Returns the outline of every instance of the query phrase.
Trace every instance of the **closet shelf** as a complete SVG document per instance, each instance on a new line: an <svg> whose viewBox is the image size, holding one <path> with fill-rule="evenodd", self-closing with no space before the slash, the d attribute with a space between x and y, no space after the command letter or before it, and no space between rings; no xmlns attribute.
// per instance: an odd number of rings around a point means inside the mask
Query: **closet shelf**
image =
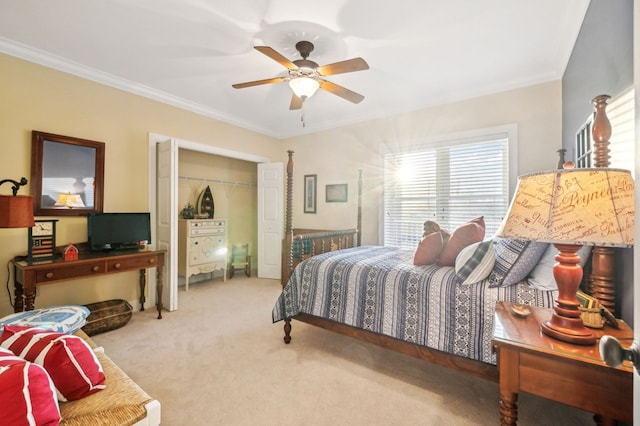
<svg viewBox="0 0 640 426"><path fill-rule="evenodd" d="M179 176L178 179L182 180L186 180L204 182L208 182L219 183L227 185L238 186L244 186L253 187L257 185L254 183L235 181L231 181L212 178L204 178L184 176Z"/></svg>

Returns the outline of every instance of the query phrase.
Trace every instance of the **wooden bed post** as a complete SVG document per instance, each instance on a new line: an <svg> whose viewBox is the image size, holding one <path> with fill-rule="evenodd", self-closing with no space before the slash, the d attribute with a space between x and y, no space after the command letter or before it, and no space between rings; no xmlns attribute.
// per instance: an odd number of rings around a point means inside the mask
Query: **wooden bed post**
<svg viewBox="0 0 640 426"><path fill-rule="evenodd" d="M286 171L286 195L285 218L285 227L282 248L281 277L281 284L283 288L285 286L289 278L293 268L292 250L293 238L292 215L293 179L293 162L292 157L295 151L291 150L288 150L288 161Z"/></svg>
<svg viewBox="0 0 640 426"><path fill-rule="evenodd" d="M592 251L592 268L590 288L591 294L599 300L602 305L615 314L615 264L614 249L609 247L599 247L595 246ZM611 97L608 95L598 95L591 101L594 106L595 112L592 128L592 136L594 143L595 167L609 167L610 163L609 146L609 141L611 134L611 125L606 113L607 102Z"/></svg>
<svg viewBox="0 0 640 426"><path fill-rule="evenodd" d="M358 174L358 193L357 220L357 224L356 245L359 246L361 245L362 221L362 185L363 187L362 178L362 169L359 169Z"/></svg>

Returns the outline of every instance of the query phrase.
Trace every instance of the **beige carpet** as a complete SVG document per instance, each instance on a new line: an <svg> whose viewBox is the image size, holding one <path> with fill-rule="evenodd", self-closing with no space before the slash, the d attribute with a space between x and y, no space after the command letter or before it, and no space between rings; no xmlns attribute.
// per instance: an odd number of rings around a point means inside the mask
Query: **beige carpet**
<svg viewBox="0 0 640 426"><path fill-rule="evenodd" d="M499 393L497 384L475 378L304 324L293 321L292 343L286 346L282 340L282 323L271 324L271 310L280 290L279 281L250 278L238 274L224 284L221 279L190 285L189 292L179 291L179 310L165 313L163 320L157 320L155 311L136 312L128 325L120 329L94 336L94 341L105 348L107 354L144 389L162 403L162 424L167 426L206 425L499 425ZM592 424L591 414L522 393L519 400L519 425L571 425Z"/></svg>

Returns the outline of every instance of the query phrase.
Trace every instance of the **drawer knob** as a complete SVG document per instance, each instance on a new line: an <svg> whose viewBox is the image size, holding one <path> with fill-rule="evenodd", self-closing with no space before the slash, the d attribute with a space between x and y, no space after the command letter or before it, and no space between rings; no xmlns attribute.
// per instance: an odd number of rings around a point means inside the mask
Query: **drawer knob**
<svg viewBox="0 0 640 426"><path fill-rule="evenodd" d="M121 263L117 262L116 264L115 262L115 266L114 264L115 269L120 269L121 267Z"/></svg>
<svg viewBox="0 0 640 426"><path fill-rule="evenodd" d="M151 264L155 264L156 263L156 259L154 258L150 258L148 262Z"/></svg>
<svg viewBox="0 0 640 426"><path fill-rule="evenodd" d="M94 272L98 272L100 269L98 265L96 265L92 267L92 271Z"/></svg>
<svg viewBox="0 0 640 426"><path fill-rule="evenodd" d="M47 272L45 275L45 277L49 279L53 278L54 274L53 272Z"/></svg>

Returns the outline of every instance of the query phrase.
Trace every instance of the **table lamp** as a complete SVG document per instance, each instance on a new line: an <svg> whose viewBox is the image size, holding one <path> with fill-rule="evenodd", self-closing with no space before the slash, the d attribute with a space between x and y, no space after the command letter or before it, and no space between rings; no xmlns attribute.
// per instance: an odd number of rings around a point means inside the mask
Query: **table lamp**
<svg viewBox="0 0 640 426"><path fill-rule="evenodd" d="M65 206L69 208L82 208L86 207L83 202L79 194L63 193L59 194L54 206L58 207Z"/></svg>
<svg viewBox="0 0 640 426"><path fill-rule="evenodd" d="M19 182L9 179L0 180L0 185L7 183L12 183L13 196L5 195L0 195L0 228L19 228L32 227L35 225L33 211L33 196L21 196L17 195L20 186L26 185L27 179L23 177Z"/></svg>
<svg viewBox="0 0 640 426"><path fill-rule="evenodd" d="M585 345L595 344L596 340L594 333L584 326L576 294L582 279L583 273L577 252L583 245L619 247L631 247L634 242L634 183L629 171L609 168L585 168L581 169L563 169L526 175L519 177L517 189L507 214L496 234L500 237L552 243L559 250L553 272L559 292L551 319L541 324L541 331L548 336L571 343Z"/></svg>

